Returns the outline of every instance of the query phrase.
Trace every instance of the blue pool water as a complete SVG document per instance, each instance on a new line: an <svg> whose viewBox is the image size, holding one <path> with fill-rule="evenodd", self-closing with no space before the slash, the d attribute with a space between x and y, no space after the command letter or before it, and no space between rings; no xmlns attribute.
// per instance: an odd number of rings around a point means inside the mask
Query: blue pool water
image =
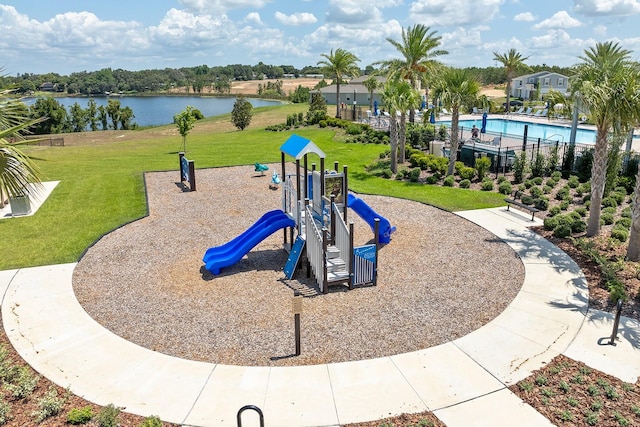
<svg viewBox="0 0 640 427"><path fill-rule="evenodd" d="M490 133L505 134L517 136L524 136L524 126L528 124L528 140L533 141L539 138L554 141L569 142L571 129L570 126L565 126L553 124L543 124L501 119L488 119L486 131ZM577 128L576 143L583 143L594 144L596 135L595 131L589 129ZM480 118L473 120L460 120L458 125L467 131L471 129L473 125L481 129L482 119ZM445 123L450 125L450 122Z"/></svg>

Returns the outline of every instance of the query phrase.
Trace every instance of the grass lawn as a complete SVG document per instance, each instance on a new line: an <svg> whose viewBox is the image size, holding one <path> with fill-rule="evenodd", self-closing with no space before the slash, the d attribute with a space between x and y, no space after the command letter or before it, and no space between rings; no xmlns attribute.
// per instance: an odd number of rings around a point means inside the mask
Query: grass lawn
<svg viewBox="0 0 640 427"><path fill-rule="evenodd" d="M181 146L181 140L174 125L136 131L104 133L109 136L100 140L100 133L90 132L65 136L65 140L80 142L59 147L29 147L24 150L36 159L46 181L61 181L48 200L34 216L0 220L0 251L3 255L0 261L0 270L78 261L85 249L110 230L146 215L143 172L175 170L178 178L178 151ZM434 205L450 211L492 207L504 204L500 194L436 186L421 185L378 178L366 173L365 166L378 158L388 146L378 145L347 144L338 140L335 129L297 129L297 134L312 140L327 154L325 166L331 168L335 160L349 167L349 186L354 192L386 195L410 199ZM299 111L306 111L307 105L284 105L255 109L253 125L244 131L237 131L229 122L229 115L204 120L198 123L187 139L187 157L195 161L195 169L280 161L279 147L293 132L268 132L263 130L265 125L284 122L287 115Z"/></svg>

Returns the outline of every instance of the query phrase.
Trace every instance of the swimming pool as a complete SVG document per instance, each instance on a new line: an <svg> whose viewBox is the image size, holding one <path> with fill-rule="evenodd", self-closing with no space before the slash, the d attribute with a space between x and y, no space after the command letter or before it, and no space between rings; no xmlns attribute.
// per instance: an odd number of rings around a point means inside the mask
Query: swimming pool
<svg viewBox="0 0 640 427"><path fill-rule="evenodd" d="M571 130L570 126L565 126L553 124L544 124L502 119L488 119L486 130L490 133L505 134L517 136L524 136L524 126L528 124L528 140L534 141L538 138L563 142L569 142ZM581 143L594 144L596 135L595 131L588 129L578 128L576 135L576 142ZM459 120L459 126L467 130L471 129L473 125L481 129L482 120L479 116L479 119L465 120ZM450 121L441 123L450 125Z"/></svg>

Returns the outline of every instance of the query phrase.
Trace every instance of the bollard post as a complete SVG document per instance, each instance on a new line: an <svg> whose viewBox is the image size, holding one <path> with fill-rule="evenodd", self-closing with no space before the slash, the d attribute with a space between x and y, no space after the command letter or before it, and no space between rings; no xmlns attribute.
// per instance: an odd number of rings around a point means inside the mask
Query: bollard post
<svg viewBox="0 0 640 427"><path fill-rule="evenodd" d="M622 301L620 298L617 303L617 308L612 333L609 344L610 345L616 346L615 340L616 340L618 332L620 317L621 317Z"/></svg>
<svg viewBox="0 0 640 427"><path fill-rule="evenodd" d="M300 315L302 311L302 297L299 291L295 290L294 293L292 309L294 316L295 340L295 355L298 356L301 354L300 325Z"/></svg>

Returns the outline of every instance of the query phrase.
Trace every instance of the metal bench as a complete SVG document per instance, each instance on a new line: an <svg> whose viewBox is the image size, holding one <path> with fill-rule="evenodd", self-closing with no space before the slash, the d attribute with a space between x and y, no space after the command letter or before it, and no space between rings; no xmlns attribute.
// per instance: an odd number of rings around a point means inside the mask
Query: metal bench
<svg viewBox="0 0 640 427"><path fill-rule="evenodd" d="M510 206L513 205L528 211L532 214L531 220L534 221L535 217L535 213L539 212L540 210L533 206L528 205L521 202L516 199L521 198L522 192L517 190L513 193L511 198L504 198L504 200L507 204L507 211L509 211Z"/></svg>

